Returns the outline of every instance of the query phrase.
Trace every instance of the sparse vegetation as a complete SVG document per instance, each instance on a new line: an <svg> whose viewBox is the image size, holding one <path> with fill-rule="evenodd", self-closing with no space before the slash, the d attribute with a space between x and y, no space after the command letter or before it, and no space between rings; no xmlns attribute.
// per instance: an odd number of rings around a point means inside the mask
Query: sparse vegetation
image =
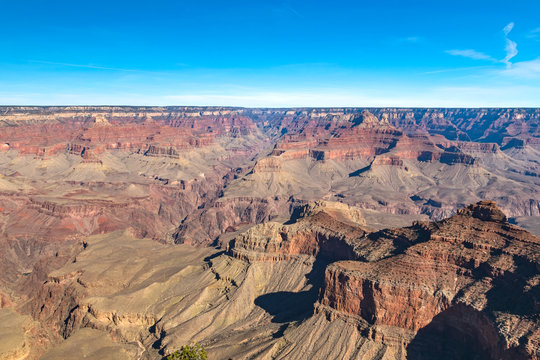
<svg viewBox="0 0 540 360"><path fill-rule="evenodd" d="M169 360L208 360L207 354L205 350L202 346L197 343L192 344L194 345L183 345L180 349L169 355L166 359Z"/></svg>

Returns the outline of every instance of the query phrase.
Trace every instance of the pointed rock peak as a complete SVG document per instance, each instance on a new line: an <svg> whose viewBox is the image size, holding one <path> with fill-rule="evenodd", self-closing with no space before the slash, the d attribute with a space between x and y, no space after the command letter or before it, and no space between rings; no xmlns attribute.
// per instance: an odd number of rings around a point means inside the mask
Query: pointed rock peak
<svg viewBox="0 0 540 360"><path fill-rule="evenodd" d="M496 206L495 202L486 200L479 202L475 204L472 204L458 211L458 215L466 216L476 218L485 221L502 222L506 222L507 219L505 214L503 213L501 209Z"/></svg>
<svg viewBox="0 0 540 360"><path fill-rule="evenodd" d="M307 204L296 207L293 211L290 221L292 223L304 218L316 215L322 212L324 212L336 218L351 221L364 226L366 223L359 209L340 202L326 201L321 200L307 203Z"/></svg>
<svg viewBox="0 0 540 360"><path fill-rule="evenodd" d="M102 114L97 114L95 117L94 125L95 127L100 126L109 126L111 125L104 115Z"/></svg>
<svg viewBox="0 0 540 360"><path fill-rule="evenodd" d="M383 125L389 125L388 115L385 112L381 117L380 124Z"/></svg>
<svg viewBox="0 0 540 360"><path fill-rule="evenodd" d="M354 115L351 120L353 124L353 126L374 127L388 125L388 121L384 119L380 121L370 112L366 110L365 110L358 114Z"/></svg>
<svg viewBox="0 0 540 360"><path fill-rule="evenodd" d="M147 114L143 117L143 124L154 124L155 122L152 116L151 116Z"/></svg>

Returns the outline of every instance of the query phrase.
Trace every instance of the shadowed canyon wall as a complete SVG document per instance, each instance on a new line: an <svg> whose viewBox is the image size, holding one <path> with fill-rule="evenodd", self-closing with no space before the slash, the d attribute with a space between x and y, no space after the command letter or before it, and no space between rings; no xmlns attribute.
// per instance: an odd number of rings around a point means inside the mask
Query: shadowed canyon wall
<svg viewBox="0 0 540 360"><path fill-rule="evenodd" d="M538 358L539 338L538 313L538 238L522 228L540 235L540 110L534 109L253 109L213 107L0 107L0 317L11 335L0 355L9 358L62 358L77 348L92 358L103 358L99 349L109 349L116 358L156 359L191 341L203 342L213 358L290 358L425 359L443 358L514 359ZM84 348L85 339L95 339L95 349Z"/></svg>

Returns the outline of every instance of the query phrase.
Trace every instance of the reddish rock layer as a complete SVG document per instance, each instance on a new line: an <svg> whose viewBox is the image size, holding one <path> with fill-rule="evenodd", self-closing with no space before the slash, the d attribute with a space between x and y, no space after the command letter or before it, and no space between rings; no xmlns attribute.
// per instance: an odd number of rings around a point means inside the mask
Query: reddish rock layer
<svg viewBox="0 0 540 360"><path fill-rule="evenodd" d="M370 262L340 261L329 266L326 272L325 283L320 302L344 314L359 315L373 325L392 326L417 332L428 327L439 314L450 314L450 320L457 321L454 317L464 312L479 321L468 325L474 329L462 336L473 336L477 333L498 333L497 337L483 340L482 347L489 352L489 358L538 358L540 347L540 324L534 315L540 311L538 295L538 280L540 245L539 238L507 223L505 215L492 203L486 201L467 207L451 218L435 223L417 224L410 228L392 230L389 234L397 240L411 232L416 233L417 240L401 254ZM519 325L519 329L513 334L507 333L506 327ZM378 242L379 236L371 233L371 240ZM456 324L453 330L462 332ZM462 309L453 314L454 309Z"/></svg>
<svg viewBox="0 0 540 360"><path fill-rule="evenodd" d="M255 226L235 238L228 246L231 255L238 258L252 261L288 259L297 255L304 255L321 256L329 260L348 259L357 259L354 249L354 244L351 240L362 236L367 233L367 228L363 226L365 222L358 210L340 203L322 202L316 202L297 207L293 212L291 222L300 219L292 224L283 225L271 222Z"/></svg>
<svg viewBox="0 0 540 360"><path fill-rule="evenodd" d="M458 358L468 351L471 357L480 354L483 359L537 359L540 353L540 322L537 315L540 311L540 238L508 223L504 214L493 202L483 201L460 210L454 217L437 222L417 222L411 227L370 232L360 225L344 218L342 208L338 213L322 209L314 214L297 211L298 221L287 225L269 223L256 226L231 241L229 252L232 256L251 261L291 259L298 255L311 255L333 261L338 260L327 267L316 311L326 313L329 318L349 316L357 321L368 337L391 346L407 346L409 354L423 354L427 357L447 351ZM443 350L446 337L455 341L455 349Z"/></svg>
<svg viewBox="0 0 540 360"><path fill-rule="evenodd" d="M0 126L0 137L3 143L1 150L17 150L21 154L33 154L37 156L54 155L64 151L83 156L90 151L102 152L106 149L134 149L146 154L172 156L176 150L203 147L214 142L216 137L246 135L256 131L256 126L247 116L237 115L203 115L186 117L184 113L171 112L148 115L150 114L126 113L94 113L83 114L74 113L63 118L62 113L47 114L47 117L36 124L32 114L20 114L14 119L8 115L2 120L12 126Z"/></svg>
<svg viewBox="0 0 540 360"><path fill-rule="evenodd" d="M441 135L450 140L489 143L489 142L504 146L514 139L520 139L526 144L538 146L540 137L540 109L496 108L474 109L459 108L431 109L413 108L369 108L370 112L380 119L387 119L388 123L409 135L422 133L433 135ZM250 114L258 119L265 128L279 132L293 132L305 126L314 119L318 120L330 116L356 114L366 109L360 108L327 108L323 109L309 108L307 109L273 110L250 110Z"/></svg>
<svg viewBox="0 0 540 360"><path fill-rule="evenodd" d="M331 160L346 160L369 159L382 154L391 153L386 161L381 159L374 164L396 165L401 166L403 159L415 159L421 161L438 161L448 164L454 164L461 163L470 165L474 164L474 159L469 155L462 153L460 148L443 138L418 135L407 136L401 131L391 126L385 118L379 120L367 110L360 113L345 115L328 115L316 121L312 120L304 124L304 126L285 135L280 139L273 150L272 155L280 157L286 160L305 157L310 157L318 161Z"/></svg>

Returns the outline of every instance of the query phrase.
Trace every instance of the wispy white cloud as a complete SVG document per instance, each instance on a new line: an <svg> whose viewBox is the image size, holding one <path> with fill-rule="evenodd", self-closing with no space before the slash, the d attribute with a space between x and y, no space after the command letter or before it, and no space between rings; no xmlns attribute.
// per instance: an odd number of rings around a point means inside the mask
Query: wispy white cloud
<svg viewBox="0 0 540 360"><path fill-rule="evenodd" d="M505 64L509 69L512 65L511 59L515 57L518 53L517 47L517 43L512 40L510 40L508 36L514 27L514 22L509 22L503 29L505 40L505 49L506 55L503 59L499 60L487 54L471 49L459 50L461 49L453 50L446 50L446 54L447 53L454 56L460 56L469 58L477 60L484 60L494 62L501 62Z"/></svg>
<svg viewBox="0 0 540 360"><path fill-rule="evenodd" d="M538 98L540 98L540 88L533 85L496 85L490 86L487 84L478 86L471 85L469 86L442 86L431 89L434 98L439 97L443 99L448 99L448 101L443 101L443 106L447 106L451 107L455 105L465 107L538 107Z"/></svg>
<svg viewBox="0 0 540 360"><path fill-rule="evenodd" d="M493 65L489 65L487 66L476 66L466 67L450 68L435 70L423 72L422 74L436 74L450 72L456 72L472 70L477 70L484 69L493 68Z"/></svg>
<svg viewBox="0 0 540 360"><path fill-rule="evenodd" d="M456 49L454 50L446 50L446 54L447 53L454 56L460 56L469 58L477 60L487 60L496 62L497 60L490 56L484 53L476 51L477 50L470 49L460 50Z"/></svg>
<svg viewBox="0 0 540 360"><path fill-rule="evenodd" d="M403 39L403 40L407 42L416 43L421 41L422 40L421 37L417 36L410 36Z"/></svg>
<svg viewBox="0 0 540 360"><path fill-rule="evenodd" d="M512 30L515 24L513 23L515 22L510 22L510 23L506 25L503 29L504 34L507 36Z"/></svg>
<svg viewBox="0 0 540 360"><path fill-rule="evenodd" d="M304 15L298 11L293 7L288 4L284 3L279 6L272 8L272 12L280 17L284 17L289 18L293 17L300 18L304 18Z"/></svg>
<svg viewBox="0 0 540 360"><path fill-rule="evenodd" d="M68 67L85 68L101 70L121 71L130 72L137 72L138 70L133 69L117 68L100 66L88 64L76 64L68 63L56 62L37 60L30 60L30 62L35 63L50 65L64 66Z"/></svg>
<svg viewBox="0 0 540 360"><path fill-rule="evenodd" d="M537 28L530 31L529 32L526 36L528 38L535 39L533 40L540 41L540 28Z"/></svg>
<svg viewBox="0 0 540 360"><path fill-rule="evenodd" d="M284 5L285 8L291 13L299 18L304 18L304 17L301 13L291 6L289 5Z"/></svg>
<svg viewBox="0 0 540 360"><path fill-rule="evenodd" d="M424 42L426 40L422 37L420 36L416 36L410 35L412 36L407 36L403 37L395 38L390 39L390 41L397 43L408 43L415 44Z"/></svg>
<svg viewBox="0 0 540 360"><path fill-rule="evenodd" d="M528 79L540 79L540 58L537 59L513 63L511 67L504 70L502 72L503 75L506 75Z"/></svg>
<svg viewBox="0 0 540 360"><path fill-rule="evenodd" d="M268 91L257 88L246 88L242 90L202 91L196 92L184 91L180 92L164 91L160 94L147 92L139 93L124 91L110 93L98 92L69 92L52 90L40 93L18 93L14 91L0 91L0 103L15 105L130 105L183 105L202 106L206 105L229 106L260 107L384 107L392 106L403 107L536 107L540 96L540 87L520 85L490 86L445 86L441 85L437 86L428 86L424 88L410 88L406 86L395 87L390 93L387 87L377 89L351 88L346 91L342 88L302 89L287 91Z"/></svg>
<svg viewBox="0 0 540 360"><path fill-rule="evenodd" d="M509 33L511 32L514 26L514 25L513 21L504 27L503 30L505 36L506 44L505 48L506 54L505 58L501 61L506 64L508 68L513 64L509 61L518 54L517 45L517 43L513 41L508 38Z"/></svg>

